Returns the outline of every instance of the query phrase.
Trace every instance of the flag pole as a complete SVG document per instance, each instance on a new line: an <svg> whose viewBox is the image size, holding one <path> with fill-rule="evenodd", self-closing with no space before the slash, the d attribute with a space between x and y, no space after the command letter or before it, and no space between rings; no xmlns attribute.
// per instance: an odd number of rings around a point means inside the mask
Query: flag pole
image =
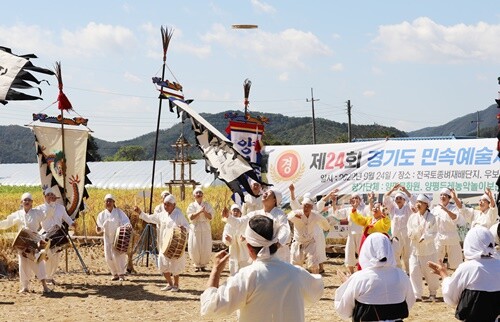
<svg viewBox="0 0 500 322"><path fill-rule="evenodd" d="M157 123L154 151L152 171L151 185L150 198L149 209L149 213L152 213L152 206L154 190L154 184L155 168L157 156L157 152L159 135L159 129L160 125L162 104L161 91L163 90L163 86L161 86L160 91L159 103ZM166 60L166 55L168 48L169 43L171 38L173 34L173 30L171 28L170 30L165 27L161 26L161 31L163 50L163 57L162 78L162 82L165 78ZM148 266L149 260L149 252L147 252L146 259L146 266ZM148 232L147 237L147 247L149 247L150 241L150 237Z"/></svg>

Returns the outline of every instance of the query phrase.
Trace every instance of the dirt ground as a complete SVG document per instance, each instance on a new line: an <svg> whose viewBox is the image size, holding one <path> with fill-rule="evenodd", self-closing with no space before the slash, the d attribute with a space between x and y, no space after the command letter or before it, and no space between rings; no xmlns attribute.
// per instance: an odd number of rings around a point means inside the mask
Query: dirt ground
<svg viewBox="0 0 500 322"><path fill-rule="evenodd" d="M68 270L66 272L66 261L63 255L56 278L57 285L52 293L42 294L40 282L36 281L31 283L36 292L27 294L18 294L19 286L18 278L0 278L0 321L129 321L141 319L145 321L213 321L213 319L201 318L199 311L199 298L205 287L210 272L196 272L189 261L185 272L180 279L180 292L176 293L159 290L165 285L164 278L158 273L153 258L149 256L149 267L146 267L146 255L135 264L136 274L129 274L126 281L111 281L104 258L102 245L77 247L90 272L89 276L84 273L75 251L70 248L67 253ZM341 321L334 309L332 300L336 289L340 284L336 271L345 269L340 258L330 258L325 264L325 292L319 303L306 309L306 321ZM454 321L454 309L446 305L440 296L437 302L420 302L415 304L407 321ZM235 314L224 319L216 321L236 321ZM13 254L3 254L14 259ZM222 281L227 277L227 270Z"/></svg>

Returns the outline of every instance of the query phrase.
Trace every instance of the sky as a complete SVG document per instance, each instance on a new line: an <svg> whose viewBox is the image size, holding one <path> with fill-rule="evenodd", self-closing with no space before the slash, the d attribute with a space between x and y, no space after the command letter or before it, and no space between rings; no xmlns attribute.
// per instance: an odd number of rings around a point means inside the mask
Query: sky
<svg viewBox="0 0 500 322"><path fill-rule="evenodd" d="M498 97L500 69L500 5L494 0L470 1L457 0L321 1L220 0L210 1L101 1L88 0L81 3L56 1L10 1L3 5L0 23L0 46L10 47L15 54L35 53L39 58L31 60L37 66L50 68L61 61L64 90L75 110L68 117L81 116L88 118L93 137L109 141L120 141L134 138L156 130L159 106L158 93L150 78L161 77L163 69L161 27L172 29L173 34L166 57L165 79L183 84L185 98L195 99L190 106L200 113L216 113L228 110L243 110L243 81L248 78L252 81L249 110L254 116L264 112L279 113L291 117L312 116L312 97L315 116L347 124L347 100L351 102L352 123L392 126L404 131L411 131L430 126L438 126L463 115L486 109ZM43 101L12 101L0 108L0 125L30 125L32 112L57 115L57 80L49 76L49 84L41 83ZM180 121L163 105L160 121L160 129L168 128ZM249 30L233 29L232 24L256 24L259 28ZM48 78L41 74L36 74L39 79Z"/></svg>

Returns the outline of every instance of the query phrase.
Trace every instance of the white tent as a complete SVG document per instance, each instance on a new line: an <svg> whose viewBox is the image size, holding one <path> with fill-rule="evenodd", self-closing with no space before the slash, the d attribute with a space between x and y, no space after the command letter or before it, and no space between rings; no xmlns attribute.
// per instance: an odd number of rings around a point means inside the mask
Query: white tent
<svg viewBox="0 0 500 322"><path fill-rule="evenodd" d="M119 161L117 162L89 162L88 166L91 171L88 176L92 184L86 186L89 187L107 189L142 189L151 187L151 177L153 161ZM40 186L40 177L37 163L21 164L0 164L0 185L15 186ZM173 179L173 165L171 161L167 160L156 161L154 185L159 188L166 186L166 183ZM214 181L214 175L205 171L205 160L194 160L196 163L191 166L191 179L196 181L205 186L216 184L220 184L220 181ZM185 180L189 179L189 175L187 165L185 171ZM176 175L176 179L180 180L180 170L178 166Z"/></svg>

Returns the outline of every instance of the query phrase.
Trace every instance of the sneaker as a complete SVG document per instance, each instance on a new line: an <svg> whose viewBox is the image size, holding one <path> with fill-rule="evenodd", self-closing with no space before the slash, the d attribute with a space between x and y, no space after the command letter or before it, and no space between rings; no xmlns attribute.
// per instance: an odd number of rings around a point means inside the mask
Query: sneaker
<svg viewBox="0 0 500 322"><path fill-rule="evenodd" d="M124 275L120 275L122 276L119 276L118 280L121 281L125 281L126 279Z"/></svg>
<svg viewBox="0 0 500 322"><path fill-rule="evenodd" d="M430 295L428 300L430 301L428 302L436 302L436 298L435 295Z"/></svg>
<svg viewBox="0 0 500 322"><path fill-rule="evenodd" d="M22 294L26 294L30 292L30 290L26 288L24 288L20 290L19 291L18 293Z"/></svg>
<svg viewBox="0 0 500 322"><path fill-rule="evenodd" d="M173 289L174 288L170 285L168 285L166 286L161 288L162 291L169 291Z"/></svg>
<svg viewBox="0 0 500 322"><path fill-rule="evenodd" d="M110 279L113 281L115 281L119 280L119 276L114 276Z"/></svg>
<svg viewBox="0 0 500 322"><path fill-rule="evenodd" d="M171 292L179 292L180 289L179 288L174 286L174 287L171 288Z"/></svg>
<svg viewBox="0 0 500 322"><path fill-rule="evenodd" d="M56 281L53 279L49 279L47 282L55 286L56 285L57 285Z"/></svg>
<svg viewBox="0 0 500 322"><path fill-rule="evenodd" d="M416 302L422 302L422 298L421 297L417 297L419 298L416 298Z"/></svg>

